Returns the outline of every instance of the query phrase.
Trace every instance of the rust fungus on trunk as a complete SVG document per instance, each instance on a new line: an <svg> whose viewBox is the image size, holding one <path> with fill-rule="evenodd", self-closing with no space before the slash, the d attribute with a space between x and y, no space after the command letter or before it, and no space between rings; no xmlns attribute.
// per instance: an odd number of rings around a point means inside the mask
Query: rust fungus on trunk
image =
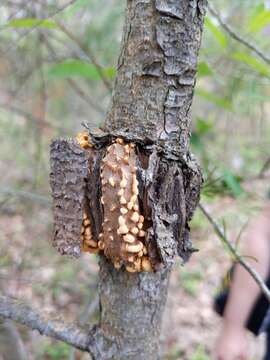
<svg viewBox="0 0 270 360"><path fill-rule="evenodd" d="M101 176L102 190L102 200L104 212L104 220L102 226L102 232L99 236L104 246L104 255L111 260L117 269L124 265L127 271L132 272L138 272L146 269L142 267L142 259L146 257L148 252L145 243L144 217L139 208L138 193L138 182L136 173L137 169L136 164L135 144L131 143L125 143L123 139L117 138L115 143L111 144L107 149L106 155L103 159ZM149 263L147 270L152 267Z"/></svg>
<svg viewBox="0 0 270 360"><path fill-rule="evenodd" d="M54 220L55 233L53 243L60 253L78 257L84 251L104 256L111 261L116 269L124 268L126 271L134 273L143 271L149 272L171 265L177 252L186 262L193 250L189 237L189 229L188 224L199 198L199 190L201 183L201 172L191 156L184 158L167 155L159 144L145 144L133 137L128 137L119 133L106 133L101 130L89 131L78 134L75 139L67 140L60 139L53 142L51 146L51 184L53 196Z"/></svg>
<svg viewBox="0 0 270 360"><path fill-rule="evenodd" d="M92 232L92 223L90 214L93 210L86 198L82 222L80 240L81 238L81 252L102 253L113 262L115 268L118 269L123 265L128 272L153 271L153 266L149 257L147 247L145 243L146 229L144 223L144 217L140 208L138 196L139 192L136 162L137 162L136 147L134 143L127 143L122 138L118 138L106 148L106 153L102 160L100 176L101 182L101 194L100 201L103 210L102 219L102 227L97 239L94 238ZM87 131L76 135L76 140L82 149L86 150L89 160L94 147L91 143ZM91 162L88 167L91 169Z"/></svg>

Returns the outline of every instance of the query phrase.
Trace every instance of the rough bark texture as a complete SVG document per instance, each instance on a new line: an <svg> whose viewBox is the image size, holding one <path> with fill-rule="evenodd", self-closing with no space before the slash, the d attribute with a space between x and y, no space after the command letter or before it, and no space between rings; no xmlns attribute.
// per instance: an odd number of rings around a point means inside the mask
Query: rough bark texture
<svg viewBox="0 0 270 360"><path fill-rule="evenodd" d="M60 140L53 141L51 148L50 156L51 160L51 168L50 181L53 192L54 210L54 222L55 226L54 233L54 245L58 250L62 254L72 255L78 257L81 252L81 246L80 235L84 208L86 188L86 181L88 173L88 160L86 152L82 150L76 141L72 140Z"/></svg>
<svg viewBox="0 0 270 360"><path fill-rule="evenodd" d="M51 318L47 316L44 311L39 312L29 306L18 300L0 295L0 316L6 319L10 319L25 325L34 330L38 330L40 334L52 337L56 339L61 340L75 347L84 351L90 351L89 346L90 339L88 333L74 323L66 323L60 318Z"/></svg>
<svg viewBox="0 0 270 360"><path fill-rule="evenodd" d="M204 0L135 0L127 2L126 16L122 49L118 64L118 75L115 84L111 110L108 114L107 123L108 128L114 131L126 132L133 135L137 140L149 141L166 140L168 145L174 141L174 151L178 150L184 154L187 152L190 126L190 111L194 88L198 50L200 45L204 13L206 4Z"/></svg>
<svg viewBox="0 0 270 360"><path fill-rule="evenodd" d="M136 359L155 360L159 359L159 339L161 319L166 299L170 268L154 273L141 273L135 274L126 272L124 269L118 270L114 269L113 265L105 259L101 257L100 264L100 284L99 288L100 294L101 315L100 324L92 331L91 338L96 345L95 347L96 351L91 353L94 360L100 359L105 360L109 359L120 360L118 359L132 360Z"/></svg>
<svg viewBox="0 0 270 360"><path fill-rule="evenodd" d="M177 252L185 262L193 251L189 236L188 223L198 202L202 178L199 167L188 151L190 124L190 112L195 81L197 57L201 39L203 20L206 5L204 0L128 0L122 47L112 101L104 132L97 132L89 129L90 138L98 151L102 151L117 137L136 144L137 158L137 176L139 180L139 202L147 227L146 240L150 255L159 265L154 273L141 273L129 274L124 269L116 270L108 260L101 256L100 261L100 298L101 312L100 323L93 329L91 337L97 346L92 346L90 351L94 360L111 359L124 360L155 360L159 358L159 336L162 314L166 298L168 281L173 259ZM62 171L69 171L73 174L77 166L85 166L85 152L78 154L66 149L58 160L65 167L60 171L53 160L52 178L53 191L59 187L61 195L66 191L73 194L69 198L73 204L75 197L74 191L82 190L82 194L77 195L77 208L72 208L70 220L77 224L83 200L80 196L94 198L95 208L99 209L100 194L99 171L94 174L85 195L84 170L79 169L76 187L58 184L65 180ZM55 204L60 220L57 234L64 234L66 230L63 224L66 217L67 199L59 203L56 196ZM103 212L91 210L96 216L99 228L103 220ZM77 225L67 230L77 236ZM96 169L100 166L97 160Z"/></svg>
<svg viewBox="0 0 270 360"><path fill-rule="evenodd" d="M103 334L109 335L109 341L103 343L103 355L108 354L108 359L142 359L153 360L159 358L158 336L160 328L163 306L165 302L170 267L177 248L183 259L187 260L192 250L187 222L191 217L198 201L201 178L199 167L188 152L188 145L190 129L190 112L195 81L197 58L201 37L206 2L202 0L134 0L127 3L123 42L118 65L118 73L115 84L111 107L107 117L106 128L109 132L140 144L143 154L147 155L147 165L145 170L140 166L141 180L147 196L141 200L146 202L145 213L149 207L152 214L152 226L148 232L148 238L152 245L156 243L159 255L167 268L151 274L130 275L124 272L116 272L108 262L102 262L100 273L101 311L101 327Z"/></svg>

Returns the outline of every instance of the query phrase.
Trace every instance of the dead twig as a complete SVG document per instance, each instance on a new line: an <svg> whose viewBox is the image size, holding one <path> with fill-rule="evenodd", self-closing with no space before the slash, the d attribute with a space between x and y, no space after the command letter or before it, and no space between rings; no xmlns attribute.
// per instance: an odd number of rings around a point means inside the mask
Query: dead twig
<svg viewBox="0 0 270 360"><path fill-rule="evenodd" d="M112 90L112 86L111 84L104 73L104 69L102 67L97 61L94 55L90 50L89 47L87 47L83 44L79 38L78 38L69 30L61 23L59 21L55 20L55 22L60 30L77 45L80 49L89 59L95 67L106 88L111 92Z"/></svg>
<svg viewBox="0 0 270 360"><path fill-rule="evenodd" d="M245 268L255 281L267 299L270 304L270 291L266 285L264 281L258 272L252 268L252 266L243 259L243 258L236 250L227 238L224 232L211 216L204 206L200 203L198 206L209 222L212 226L215 232L218 236L223 242L226 246L231 254L232 254L234 258L239 264Z"/></svg>
<svg viewBox="0 0 270 360"><path fill-rule="evenodd" d="M265 173L268 169L270 166L270 157L268 157L266 161L264 163L260 171L258 176L259 178L263 178L265 174Z"/></svg>

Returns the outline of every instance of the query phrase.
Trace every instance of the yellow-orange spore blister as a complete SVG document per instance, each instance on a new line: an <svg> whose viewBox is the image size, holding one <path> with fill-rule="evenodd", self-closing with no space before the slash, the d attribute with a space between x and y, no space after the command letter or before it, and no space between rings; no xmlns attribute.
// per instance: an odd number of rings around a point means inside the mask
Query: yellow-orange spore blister
<svg viewBox="0 0 270 360"><path fill-rule="evenodd" d="M98 242L95 241L92 236L91 226L90 221L86 213L84 213L84 217L81 229L81 249L83 252L87 252L94 253L94 254L99 252Z"/></svg>
<svg viewBox="0 0 270 360"><path fill-rule="evenodd" d="M76 137L76 139L80 146L85 149L89 149L93 147L89 140L89 136L87 132L85 130L84 132L78 133Z"/></svg>
<svg viewBox="0 0 270 360"><path fill-rule="evenodd" d="M98 242L93 239L90 220L86 212L84 212L82 224L81 229L81 249L83 252L98 253L99 249ZM87 132L77 133L76 139L79 144L82 148L87 149L91 151L92 146L89 140L89 136Z"/></svg>
<svg viewBox="0 0 270 360"><path fill-rule="evenodd" d="M145 235L144 226L144 218L140 213L138 199L138 182L136 174L136 157L134 144L125 144L122 139L117 139L116 142L108 147L106 155L103 160L101 176L102 190L102 197L101 201L104 209L104 220L102 228L102 233L99 235L100 241L99 243L104 251L105 256L113 262L116 268L120 268L123 264L128 272L147 271L151 271L151 265L147 255L147 250L144 244Z"/></svg>

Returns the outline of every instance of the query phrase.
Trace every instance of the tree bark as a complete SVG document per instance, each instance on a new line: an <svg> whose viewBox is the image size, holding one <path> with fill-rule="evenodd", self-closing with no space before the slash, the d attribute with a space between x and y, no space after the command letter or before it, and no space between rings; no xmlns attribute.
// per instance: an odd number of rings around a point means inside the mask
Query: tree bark
<svg viewBox="0 0 270 360"><path fill-rule="evenodd" d="M53 143L51 156L52 164L51 182L55 207L56 232L58 237L55 244L61 252L77 256L79 245L78 237L83 209L84 196L90 200L91 216L98 235L103 218L100 206L100 181L99 177L100 161L105 148L117 137L135 143L138 158L139 200L144 217L148 219L148 225L146 241L151 254L157 261L158 265L153 273L128 273L125 269L116 270L108 259L101 255L99 284L100 302L100 322L91 332L89 350L94 360L145 360L159 360L159 338L162 315L166 299L169 277L174 258L177 252L186 262L193 250L189 235L188 223L198 202L202 179L199 167L188 150L190 130L190 113L194 89L198 51L200 46L202 30L206 4L205 0L128 0L121 51L110 110L107 116L105 128L101 134L89 128L89 134L96 147L95 160L89 174L85 175L87 160L85 153L79 151L73 141L58 140ZM68 208L69 226L65 225ZM89 177L84 185L84 176Z"/></svg>
<svg viewBox="0 0 270 360"><path fill-rule="evenodd" d="M108 114L106 124L109 129L133 135L136 140L155 142L159 141L169 143L173 141L175 149L183 154L187 152L190 127L190 112L195 81L198 51L200 46L203 22L206 4L206 0L134 0L127 2L126 14L121 51L118 63L118 73L115 83L111 109Z"/></svg>
<svg viewBox="0 0 270 360"><path fill-rule="evenodd" d="M183 229L182 240L178 242L178 251L185 261L192 250L188 237L187 222L191 217L198 200L201 179L200 172L195 162L188 153L188 146L190 127L190 112L195 82L196 67L205 10L206 1L178 0L134 0L127 2L126 15L121 53L118 64L118 71L113 94L111 108L107 115L106 128L110 132L142 144L156 144L160 149L159 160L169 172L175 165L178 169L178 203L182 204L180 213L186 218L176 224ZM155 273L130 274L124 271L116 271L108 261L101 259L100 266L100 293L101 315L99 332L106 341L102 342L100 354L94 354L94 359L139 359L155 360L159 358L159 337L162 315L166 299L172 259L175 253L176 235L167 246L160 246L163 262L167 264L165 268ZM163 225L157 222L154 230L159 240L167 242L171 239L162 239ZM165 175L156 188L161 187L166 179ZM155 177L163 170L160 166L154 176ZM173 202L173 199L164 198L164 202ZM183 200L186 204L183 212Z"/></svg>
<svg viewBox="0 0 270 360"><path fill-rule="evenodd" d="M156 273L141 273L133 274L123 270L116 270L110 262L103 258L100 259L100 276L99 280L100 308L101 313L100 324L93 331L91 338L96 344L95 349L98 351L92 353L93 359L120 359L131 360L140 359L155 360L159 358L159 339L161 324L161 319L166 300L170 269L166 268Z"/></svg>

